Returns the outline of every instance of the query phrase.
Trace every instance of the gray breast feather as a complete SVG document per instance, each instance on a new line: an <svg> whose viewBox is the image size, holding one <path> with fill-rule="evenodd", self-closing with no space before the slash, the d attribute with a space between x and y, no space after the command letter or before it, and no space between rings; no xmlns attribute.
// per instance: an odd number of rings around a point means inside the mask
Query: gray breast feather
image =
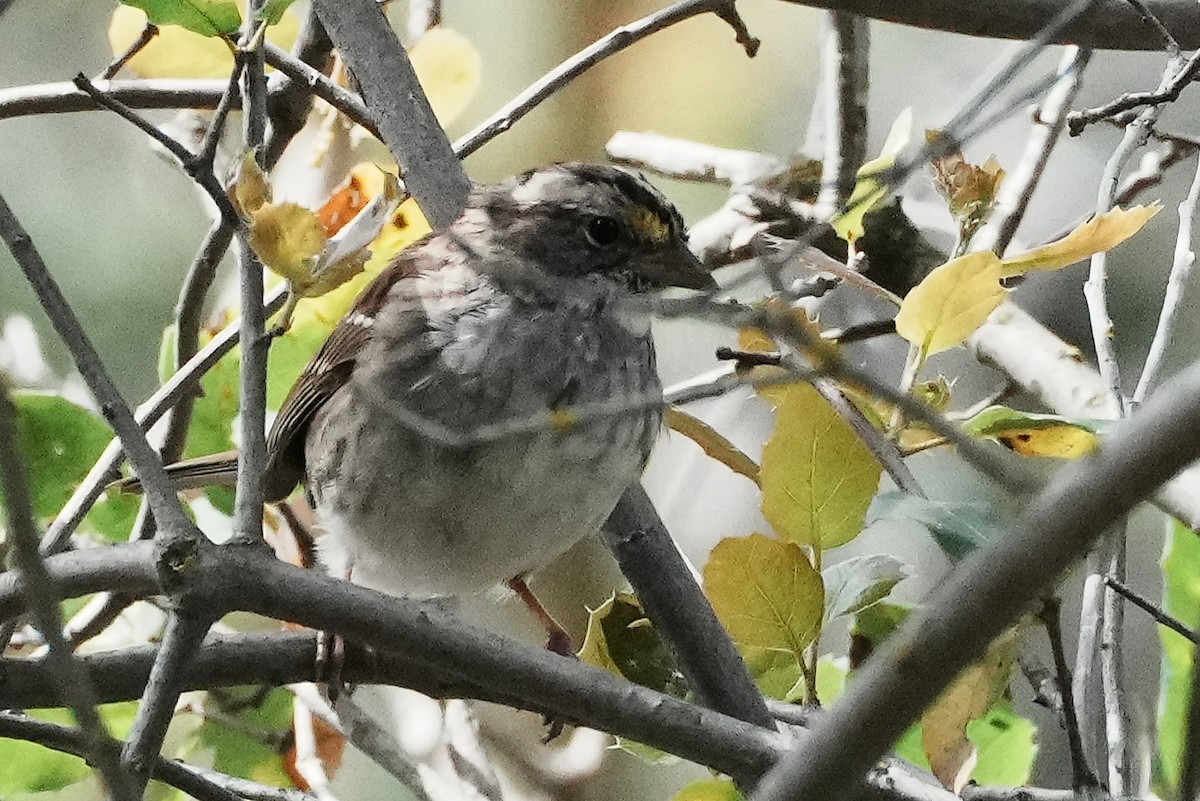
<svg viewBox="0 0 1200 801"><path fill-rule="evenodd" d="M450 267L399 282L392 290L393 298L375 322L368 351L358 362L352 380L368 389L366 394L403 404L407 410L465 435L476 427L583 403L613 400L637 390L659 391L650 334L633 332L617 312L611 290L600 284L577 282L577 290L564 301L552 302L517 293L498 293L491 279L466 268Z"/></svg>

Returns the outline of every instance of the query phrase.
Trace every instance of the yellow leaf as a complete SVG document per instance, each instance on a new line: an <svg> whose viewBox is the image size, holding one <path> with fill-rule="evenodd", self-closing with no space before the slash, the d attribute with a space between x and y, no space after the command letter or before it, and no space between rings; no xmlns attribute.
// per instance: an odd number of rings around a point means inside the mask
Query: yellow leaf
<svg viewBox="0 0 1200 801"><path fill-rule="evenodd" d="M777 403L775 430L764 448L760 473L763 514L778 534L785 540L819 549L827 549L849 542L862 531L868 506L878 489L881 467L847 422L809 384L790 384L771 396Z"/></svg>
<svg viewBox="0 0 1200 801"><path fill-rule="evenodd" d="M1001 285L1001 262L992 252L988 251L964 255L937 267L907 294L895 319L897 333L921 349L925 357L956 346L967 339L1005 299L1006 292Z"/></svg>
<svg viewBox="0 0 1200 801"><path fill-rule="evenodd" d="M259 166L253 150L247 150L244 154L229 189L229 196L235 208L243 218L249 219L264 206L272 201L272 189L266 175Z"/></svg>
<svg viewBox="0 0 1200 801"><path fill-rule="evenodd" d="M824 589L821 577L799 546L756 533L746 538L725 538L714 547L704 568L703 587L718 617L736 643L745 646L787 651L799 658L819 631L824 609Z"/></svg>
<svg viewBox="0 0 1200 801"><path fill-rule="evenodd" d="M1099 435L1092 426L1057 416L1033 414L1001 406L990 406L964 423L964 428L973 435L995 439L1021 455L1066 458L1078 458L1094 452L1100 445Z"/></svg>
<svg viewBox="0 0 1200 801"><path fill-rule="evenodd" d="M315 213L295 203L282 203L265 206L255 213L249 223L249 243L265 266L298 287L307 286L312 277L310 260L324 248L327 239L324 227Z"/></svg>
<svg viewBox="0 0 1200 801"><path fill-rule="evenodd" d="M1117 207L1095 216L1061 239L1030 251L1003 259L1000 275L1005 278L1016 276L1032 270L1053 270L1073 264L1100 252L1112 249L1136 233L1163 208L1159 205L1155 204L1148 206L1138 205L1126 210Z"/></svg>
<svg viewBox="0 0 1200 801"><path fill-rule="evenodd" d="M218 37L206 37L177 26L161 26L158 34L127 63L127 67L142 77L159 78L226 78L233 67L232 52L228 43ZM108 30L109 43L114 56L121 54L141 35L147 20L144 11L122 4L114 10ZM298 33L300 20L290 9L282 15L279 23L268 28L267 39L283 49L290 49ZM238 4L244 10L244 2Z"/></svg>
<svg viewBox="0 0 1200 801"><path fill-rule="evenodd" d="M481 81L481 56L469 39L452 29L440 26L427 31L411 49L409 56L421 84L429 99L439 123L445 126L459 116L475 95Z"/></svg>
<svg viewBox="0 0 1200 801"><path fill-rule="evenodd" d="M712 779L704 779L693 782L682 788L670 801L744 801L744 797L729 778L714 778Z"/></svg>
<svg viewBox="0 0 1200 801"><path fill-rule="evenodd" d="M757 485L759 481L759 467L752 459L726 438L706 423L698 418L672 406L667 408L665 421L667 426L692 440L703 449L706 455L725 465L731 470L751 480Z"/></svg>
<svg viewBox="0 0 1200 801"><path fill-rule="evenodd" d="M431 229L415 201L410 199L404 202L393 214L378 236L370 245L371 256L365 265L364 273L318 298L305 299L299 303L294 316L294 325L301 327L314 326L327 332L345 315L358 295L365 287L392 259L400 250L428 234Z"/></svg>
<svg viewBox="0 0 1200 801"><path fill-rule="evenodd" d="M890 168L895 162L896 157L908 143L911 135L912 119L912 108L905 108L893 123L879 157L864 163L858 170L858 180L847 203L848 210L832 219L831 224L838 236L850 243L864 235L863 218L887 197L888 191L874 176Z"/></svg>
<svg viewBox="0 0 1200 801"><path fill-rule="evenodd" d="M984 715L1001 696L1008 685L1016 658L1018 642L1018 629L1012 629L995 641L982 661L962 675L922 717L922 747L934 773L946 788L958 794L968 781L977 761L976 747L967 737L967 727L970 722Z"/></svg>

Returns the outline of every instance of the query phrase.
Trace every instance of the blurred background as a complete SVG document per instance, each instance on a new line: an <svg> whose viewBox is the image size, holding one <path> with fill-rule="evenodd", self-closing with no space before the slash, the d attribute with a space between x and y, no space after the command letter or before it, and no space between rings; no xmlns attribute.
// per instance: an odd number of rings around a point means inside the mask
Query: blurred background
<svg viewBox="0 0 1200 801"><path fill-rule="evenodd" d="M141 401L157 384L155 368L161 330L170 322L177 289L209 224L199 195L183 172L151 150L144 135L109 113L93 112L0 120L0 187L31 234L130 401ZM489 182L548 161L604 159L604 143L617 130L647 130L727 147L792 156L805 141L817 72L818 12L776 0L742 0L737 7L762 46L757 58L748 60L727 26L709 15L692 19L636 45L589 72L465 162L472 179ZM478 94L448 132L452 139L464 133L553 66L616 27L661 6L648 0L566 4L555 0L446 1L445 24L465 34L481 52L484 73ZM1017 45L872 23L868 153L876 153L897 114L911 106L917 130L941 127ZM68 0L16 1L0 21L0 87L68 80L78 72L97 75L112 58L105 32L114 4ZM682 437L667 436L653 459L646 481L672 530L698 565L718 538L760 529L755 488L704 457ZM1182 165L1144 201L1160 198L1167 208L1135 239L1108 260L1119 357L1131 389L1154 329L1177 226L1173 208L1185 193L1193 165ZM1103 165L1120 137L1117 128L1093 126L1081 137L1060 143L1018 237L1036 245L1091 213ZM620 579L599 545L587 542L536 583L573 632L582 632L585 609L601 602ZM1069 341L1088 351L1090 338L1081 290L1086 265L1025 281L1016 294L1020 302ZM1094 57L1075 107L1095 106L1125 91L1153 88L1160 77L1163 55L1104 52ZM696 768L649 772L625 754L614 758L619 768L581 782L567 798L663 798ZM732 343L729 333L674 323L660 325L660 365L668 384L711 368L713 346ZM863 552L887 550L917 565L918 577L902 585L904 597L918 599L948 567L917 531L871 531L853 546ZM694 408L755 457L770 429L769 413L754 399L734 396ZM16 312L30 316L55 371L69 373L69 363L10 256L0 252L0 320ZM1132 702L1143 723L1151 719L1155 701L1157 638L1151 624L1131 611L1128 628L1137 696ZM993 491L946 453L916 457L913 467L933 497L955 500ZM1131 585L1156 598L1156 562L1161 548L1161 517L1140 514L1131 544ZM1020 158L1029 129L1029 114L1018 113L964 148L972 162L994 155L1010 169ZM901 191L906 209L942 247L948 245L951 220L922 171ZM1028 689L1017 679L1018 702L1043 725L1042 755L1033 781L1058 787L1070 782L1062 736L1049 717L1028 706ZM720 187L661 181L690 222L718 208L726 194ZM1197 292L1189 292L1170 362L1175 367L1195 358ZM1159 129L1184 133L1200 108L1187 94L1165 112ZM886 344L862 356L893 376L899 373L904 350ZM1053 71L1061 51L1053 47L1039 57L1030 76ZM933 364L950 375L969 367L961 352ZM539 636L516 609L504 609L505 625ZM402 23L405 3L396 3L392 13ZM1077 615L1068 598L1067 621Z"/></svg>

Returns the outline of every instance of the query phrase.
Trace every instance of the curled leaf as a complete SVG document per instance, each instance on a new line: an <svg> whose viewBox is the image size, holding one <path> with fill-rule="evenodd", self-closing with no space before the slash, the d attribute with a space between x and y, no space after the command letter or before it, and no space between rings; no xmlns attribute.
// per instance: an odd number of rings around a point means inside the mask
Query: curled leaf
<svg viewBox="0 0 1200 801"><path fill-rule="evenodd" d="M1027 413L1002 406L991 406L964 423L965 430L977 436L995 439L1016 452L1028 456L1046 456L1062 458L1077 458L1094 452L1099 446L1099 435L1093 426L1059 416Z"/></svg>
<svg viewBox="0 0 1200 801"><path fill-rule="evenodd" d="M1001 269L1002 277L1008 278L1033 270L1053 270L1073 264L1100 252L1110 250L1135 234L1162 209L1161 205L1153 204L1149 206L1138 205L1127 209L1117 207L1093 217L1059 240L1027 252L1003 259Z"/></svg>
<svg viewBox="0 0 1200 801"><path fill-rule="evenodd" d="M753 460L730 441L702 420L673 406L667 408L665 422L669 428L682 434L692 440L704 450L705 454L726 466L731 470L751 480L757 485L759 481L759 467Z"/></svg>
<svg viewBox="0 0 1200 801"><path fill-rule="evenodd" d="M875 208L887 197L888 189L875 177L893 166L897 156L910 141L912 122L912 108L904 108L893 123L879 157L864 163L858 171L858 180L847 203L847 210L833 219L831 224L838 236L849 242L853 242L865 234L863 219L866 214Z"/></svg>

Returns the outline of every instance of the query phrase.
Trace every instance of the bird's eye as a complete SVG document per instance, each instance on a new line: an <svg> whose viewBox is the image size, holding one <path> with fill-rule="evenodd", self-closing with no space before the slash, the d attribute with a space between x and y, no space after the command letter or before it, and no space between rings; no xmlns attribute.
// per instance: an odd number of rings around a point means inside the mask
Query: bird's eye
<svg viewBox="0 0 1200 801"><path fill-rule="evenodd" d="M602 247L614 244L620 236L620 228L616 220L611 217L603 216L590 218L585 229L588 240L594 245Z"/></svg>

